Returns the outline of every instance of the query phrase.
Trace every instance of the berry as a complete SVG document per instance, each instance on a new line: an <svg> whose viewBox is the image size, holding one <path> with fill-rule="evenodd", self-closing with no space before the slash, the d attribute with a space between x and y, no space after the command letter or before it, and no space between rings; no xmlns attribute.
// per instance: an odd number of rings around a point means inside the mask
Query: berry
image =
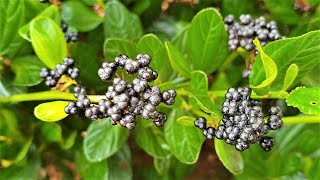
<svg viewBox="0 0 320 180"><path fill-rule="evenodd" d="M274 139L270 137L262 137L260 141L260 146L266 151L270 151L272 148L274 144Z"/></svg>

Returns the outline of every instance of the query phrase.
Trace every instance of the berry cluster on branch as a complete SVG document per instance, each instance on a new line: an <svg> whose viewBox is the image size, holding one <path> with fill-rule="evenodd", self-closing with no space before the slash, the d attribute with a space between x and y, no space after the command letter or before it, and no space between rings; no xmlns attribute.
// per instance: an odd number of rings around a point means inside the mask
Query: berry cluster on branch
<svg viewBox="0 0 320 180"><path fill-rule="evenodd" d="M68 32L68 24L64 23L62 23L61 26L61 28L64 33L65 38L67 43L68 43L72 41L73 42L77 42L78 40L78 32Z"/></svg>
<svg viewBox="0 0 320 180"><path fill-rule="evenodd" d="M240 87L236 89L231 87L225 95L226 98L222 108L223 119L222 120L223 124L219 125L216 129L212 127L207 127L206 119L202 117L198 118L195 122L195 126L199 128L203 131L203 135L208 139L212 139L215 137L218 139L223 139L227 143L235 146L238 151L242 151L248 148L253 144L259 141L262 148L267 151L271 150L275 141L270 137L264 136L271 130L275 130L281 128L283 123L281 119L282 115L280 107L276 106L270 108L267 123L264 122L264 116L262 112L261 102L250 98L251 93L251 89L246 87Z"/></svg>

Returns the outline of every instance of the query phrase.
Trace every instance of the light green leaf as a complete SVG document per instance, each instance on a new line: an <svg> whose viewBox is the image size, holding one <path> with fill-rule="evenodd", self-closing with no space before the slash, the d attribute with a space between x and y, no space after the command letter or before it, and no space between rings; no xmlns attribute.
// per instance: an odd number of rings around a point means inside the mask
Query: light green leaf
<svg viewBox="0 0 320 180"><path fill-rule="evenodd" d="M289 95L287 96L286 101L289 106L297 107L300 111L306 114L311 114L320 115L320 87L307 88L305 87L299 87L292 91L291 91Z"/></svg>
<svg viewBox="0 0 320 180"><path fill-rule="evenodd" d="M190 77L191 68L191 64L186 62L186 60L183 55L172 43L168 42L166 42L165 45L169 58L172 68L182 76L186 77Z"/></svg>
<svg viewBox="0 0 320 180"><path fill-rule="evenodd" d="M169 58L166 49L164 45L161 41L156 35L152 34L147 34L141 38L137 44L137 51L140 53L149 54L152 56L151 67L158 72L159 76L156 81L160 83L169 80L173 72L173 70L170 64Z"/></svg>
<svg viewBox="0 0 320 180"><path fill-rule="evenodd" d="M212 73L220 67L227 56L228 52L227 42L228 40L227 33L224 26L224 23L221 16L216 9L212 8L206 8L208 9L201 10L193 19L189 27L178 36L174 41L174 45L183 53L183 57L189 60L182 62L187 64L190 63L191 70L201 70L207 73Z"/></svg>
<svg viewBox="0 0 320 180"><path fill-rule="evenodd" d="M105 38L107 39L112 37L116 37L126 39L136 39L141 37L143 32L142 28L141 23L138 16L136 14L132 13L126 9L126 7L118 1L111 1L106 4L105 13L104 26L104 30Z"/></svg>
<svg viewBox="0 0 320 180"><path fill-rule="evenodd" d="M107 59L109 61L114 61L114 58L119 54L125 54L129 56L131 58L135 58L137 54L136 49L136 44L130 41L124 39L116 38L109 38L111 39L107 39L104 44L104 55Z"/></svg>
<svg viewBox="0 0 320 180"><path fill-rule="evenodd" d="M298 74L299 70L298 66L295 64L291 64L287 70L284 80L283 85L282 91L285 91L291 86Z"/></svg>
<svg viewBox="0 0 320 180"><path fill-rule="evenodd" d="M65 150L67 150L71 148L74 144L76 140L77 135L77 131L75 130L73 130L73 131L69 133L67 137L63 137L61 142L60 143L60 147Z"/></svg>
<svg viewBox="0 0 320 180"><path fill-rule="evenodd" d="M92 162L96 162L101 161L111 156L117 152L123 145L126 141L128 137L128 130L122 127L118 126L114 126L109 123L108 119L103 119L101 123L97 121L92 122L88 128L87 130L87 134L84 139L84 143L83 146L85 155L88 160Z"/></svg>
<svg viewBox="0 0 320 180"><path fill-rule="evenodd" d="M272 82L274 81L277 76L278 70L277 71L277 66L274 62L269 56L265 54L257 38L253 41L253 42L258 49L263 65L263 70L264 68L266 78L259 84L257 85L253 85L251 84L252 89L257 93L255 94L263 95L267 93Z"/></svg>
<svg viewBox="0 0 320 180"><path fill-rule="evenodd" d="M103 18L99 16L91 9L89 7L78 1L72 0L73 1L69 1L62 3L61 14L62 19L68 24L74 27L79 31L81 32L85 32L90 31L94 29L100 24L103 22Z"/></svg>
<svg viewBox="0 0 320 180"><path fill-rule="evenodd" d="M26 157L27 154L29 150L31 145L32 145L32 141L33 139L34 138L30 137L26 139L24 143L24 144L16 157L15 162L16 163L17 163Z"/></svg>
<svg viewBox="0 0 320 180"><path fill-rule="evenodd" d="M164 175L169 171L171 163L171 157L169 156L166 158L154 158L154 160L153 161L155 170L161 175Z"/></svg>
<svg viewBox="0 0 320 180"><path fill-rule="evenodd" d="M30 34L33 48L38 57L51 69L55 68L56 64L61 63L62 63L67 54L67 50L66 41L63 33L60 27L52 20L48 18L42 17L40 17L33 20L30 25Z"/></svg>
<svg viewBox="0 0 320 180"><path fill-rule="evenodd" d="M41 139L46 142L49 143L61 142L62 140L62 130L61 126L55 123L43 123L41 126L40 133Z"/></svg>
<svg viewBox="0 0 320 180"><path fill-rule="evenodd" d="M43 103L35 107L34 111L34 115L39 119L43 121L50 122L58 121L63 119L69 115L65 113L64 109L67 105L70 102L66 101L55 101L51 102Z"/></svg>
<svg viewBox="0 0 320 180"><path fill-rule="evenodd" d="M194 124L194 122L196 118L191 116L182 116L178 118L177 121L180 125L187 127L192 127L196 126Z"/></svg>
<svg viewBox="0 0 320 180"><path fill-rule="evenodd" d="M236 175L242 172L244 168L244 163L241 155L240 152L235 149L234 146L226 144L224 141L220 140L215 140L214 143L216 152L220 160L226 168L227 169L232 173Z"/></svg>
<svg viewBox="0 0 320 180"><path fill-rule="evenodd" d="M143 121L140 121L136 128L137 128L134 132L134 137L135 141L139 147L143 149L146 153L154 157L166 157L170 154L170 150L168 145L164 137L164 135L162 131L157 127L153 126L144 126L145 122L142 122L145 120L141 120Z"/></svg>
<svg viewBox="0 0 320 180"><path fill-rule="evenodd" d="M179 109L174 109L170 114L168 118L168 120L165 125L165 137L167 141L174 156L182 162L188 164L192 164L196 162L198 158L201 149L202 143L203 143L205 139L201 132L197 128L191 127L185 127L178 124L177 119L182 116L188 115L187 113Z"/></svg>

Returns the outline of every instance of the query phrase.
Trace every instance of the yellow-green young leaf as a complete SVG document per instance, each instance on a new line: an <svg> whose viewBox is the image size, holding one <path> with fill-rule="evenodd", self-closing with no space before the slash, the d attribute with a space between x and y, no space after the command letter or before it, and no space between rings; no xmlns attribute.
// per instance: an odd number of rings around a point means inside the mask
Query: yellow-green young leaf
<svg viewBox="0 0 320 180"><path fill-rule="evenodd" d="M55 101L51 102L43 103L35 107L34 111L34 115L39 119L43 121L50 122L58 121L63 119L69 115L65 113L64 108L67 106L68 102L69 101Z"/></svg>
<svg viewBox="0 0 320 180"><path fill-rule="evenodd" d="M291 64L287 70L286 73L284 80L283 86L282 90L285 91L291 86L297 76L299 71L299 67L295 64Z"/></svg>
<svg viewBox="0 0 320 180"><path fill-rule="evenodd" d="M194 127L194 122L196 118L191 116L182 116L178 118L177 121L180 125L188 127Z"/></svg>
<svg viewBox="0 0 320 180"><path fill-rule="evenodd" d="M290 93L287 97L286 101L289 106L292 106L297 108L302 112L305 114L309 114L310 115L314 114L315 115L320 115L320 87L307 88L305 87L298 87Z"/></svg>
<svg viewBox="0 0 320 180"><path fill-rule="evenodd" d="M266 79L259 84L260 85L252 86L251 84L252 89L254 90L256 94L261 95L262 95L266 94L269 90L270 86L277 76L278 71L277 70L277 66L274 62L269 56L265 54L257 38L253 42L258 49L258 50L260 54L263 65L263 66L265 73Z"/></svg>
<svg viewBox="0 0 320 180"><path fill-rule="evenodd" d="M223 164L230 172L234 174L238 174L242 172L244 168L244 163L240 152L235 149L234 146L228 144L221 140L216 140L214 141L215 147L216 152L218 156L218 157Z"/></svg>
<svg viewBox="0 0 320 180"><path fill-rule="evenodd" d="M36 54L49 68L53 69L58 63L62 63L67 54L67 50L66 41L63 33L60 27L51 19L44 17L40 17L33 20L30 25L30 34L32 45Z"/></svg>

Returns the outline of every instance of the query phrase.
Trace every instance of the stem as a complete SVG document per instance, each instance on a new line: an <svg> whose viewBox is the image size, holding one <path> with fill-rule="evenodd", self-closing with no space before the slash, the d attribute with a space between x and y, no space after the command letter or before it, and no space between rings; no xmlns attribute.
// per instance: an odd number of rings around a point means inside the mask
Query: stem
<svg viewBox="0 0 320 180"><path fill-rule="evenodd" d="M320 123L320 116L290 116L286 117L283 117L282 120L284 124L290 124L307 123Z"/></svg>

